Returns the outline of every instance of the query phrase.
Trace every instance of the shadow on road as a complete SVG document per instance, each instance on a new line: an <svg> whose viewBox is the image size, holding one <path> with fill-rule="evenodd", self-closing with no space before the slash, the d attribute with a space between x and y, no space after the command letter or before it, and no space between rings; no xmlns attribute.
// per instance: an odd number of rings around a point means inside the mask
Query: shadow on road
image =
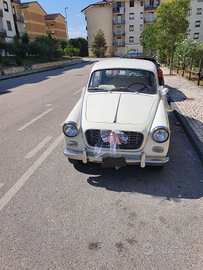
<svg viewBox="0 0 203 270"><path fill-rule="evenodd" d="M163 197L163 200L173 200L178 203L182 198L187 199L197 199L202 197L203 191L203 184L200 182L203 171L202 167L198 158L188 141L181 126L178 123L173 113L169 113L169 116L172 133L169 154L170 159L162 171L157 171L152 167L147 167L143 169L138 166L129 165L118 170L114 168L109 168L103 169L100 164L86 163L88 164L75 165L75 169L88 176L87 181L90 185L99 188L103 188L117 192L129 192L140 193L158 197Z"/></svg>
<svg viewBox="0 0 203 270"><path fill-rule="evenodd" d="M89 65L91 65L95 62L93 61L86 61L86 62L72 65L64 67L60 67L52 70L40 71L36 73L24 75L19 77L9 79L1 81L0 95L8 93L9 93L13 92L8 90L11 89L12 89L25 84L32 84L41 82L49 79L49 76L58 76L65 73L66 71L73 70L81 69L83 67Z"/></svg>

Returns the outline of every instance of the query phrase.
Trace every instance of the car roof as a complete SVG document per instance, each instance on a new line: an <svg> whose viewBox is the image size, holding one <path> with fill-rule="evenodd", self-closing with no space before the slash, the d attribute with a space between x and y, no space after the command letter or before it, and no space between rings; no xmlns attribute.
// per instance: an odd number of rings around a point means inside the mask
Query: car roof
<svg viewBox="0 0 203 270"><path fill-rule="evenodd" d="M107 60L100 61L96 63L95 64L92 69L92 72L96 70L107 69L123 69L121 68L128 69L134 69L145 70L153 72L155 74L157 73L157 69L155 64L153 62L145 60L137 59L111 59Z"/></svg>

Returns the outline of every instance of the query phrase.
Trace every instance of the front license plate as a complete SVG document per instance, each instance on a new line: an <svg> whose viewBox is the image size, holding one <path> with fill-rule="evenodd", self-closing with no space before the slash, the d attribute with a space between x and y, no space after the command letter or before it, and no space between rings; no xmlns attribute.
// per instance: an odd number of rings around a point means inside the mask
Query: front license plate
<svg viewBox="0 0 203 270"><path fill-rule="evenodd" d="M107 157L106 158L102 158L102 168L113 167L125 167L127 164L124 157L115 158Z"/></svg>

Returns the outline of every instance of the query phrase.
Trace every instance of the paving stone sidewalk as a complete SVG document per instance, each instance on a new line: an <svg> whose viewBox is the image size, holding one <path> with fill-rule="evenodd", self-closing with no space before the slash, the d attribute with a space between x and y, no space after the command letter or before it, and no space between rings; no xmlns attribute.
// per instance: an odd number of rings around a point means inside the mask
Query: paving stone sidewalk
<svg viewBox="0 0 203 270"><path fill-rule="evenodd" d="M172 108L192 144L201 160L203 163L203 88L200 87L189 81L183 77L174 73L172 76L169 76L169 69L165 67L161 67L164 74L165 86L169 88L169 95L172 102Z"/></svg>

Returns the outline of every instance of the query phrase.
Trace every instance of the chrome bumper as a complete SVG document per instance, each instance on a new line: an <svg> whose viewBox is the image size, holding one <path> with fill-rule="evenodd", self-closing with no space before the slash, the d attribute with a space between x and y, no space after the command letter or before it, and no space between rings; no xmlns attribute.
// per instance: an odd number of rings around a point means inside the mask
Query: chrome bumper
<svg viewBox="0 0 203 270"><path fill-rule="evenodd" d="M146 153L142 152L141 157L136 159L134 157L133 159L129 158L125 158L126 163L130 165L140 164L140 167L144 168L146 165L157 166L161 166L165 164L165 163L169 161L169 157L162 158L158 159L146 159L145 154ZM98 163L102 163L102 157L98 157L87 155L87 153L86 149L83 149L83 152L75 152L68 150L64 149L63 152L66 157L70 159L79 160L80 160L84 163L91 162Z"/></svg>

